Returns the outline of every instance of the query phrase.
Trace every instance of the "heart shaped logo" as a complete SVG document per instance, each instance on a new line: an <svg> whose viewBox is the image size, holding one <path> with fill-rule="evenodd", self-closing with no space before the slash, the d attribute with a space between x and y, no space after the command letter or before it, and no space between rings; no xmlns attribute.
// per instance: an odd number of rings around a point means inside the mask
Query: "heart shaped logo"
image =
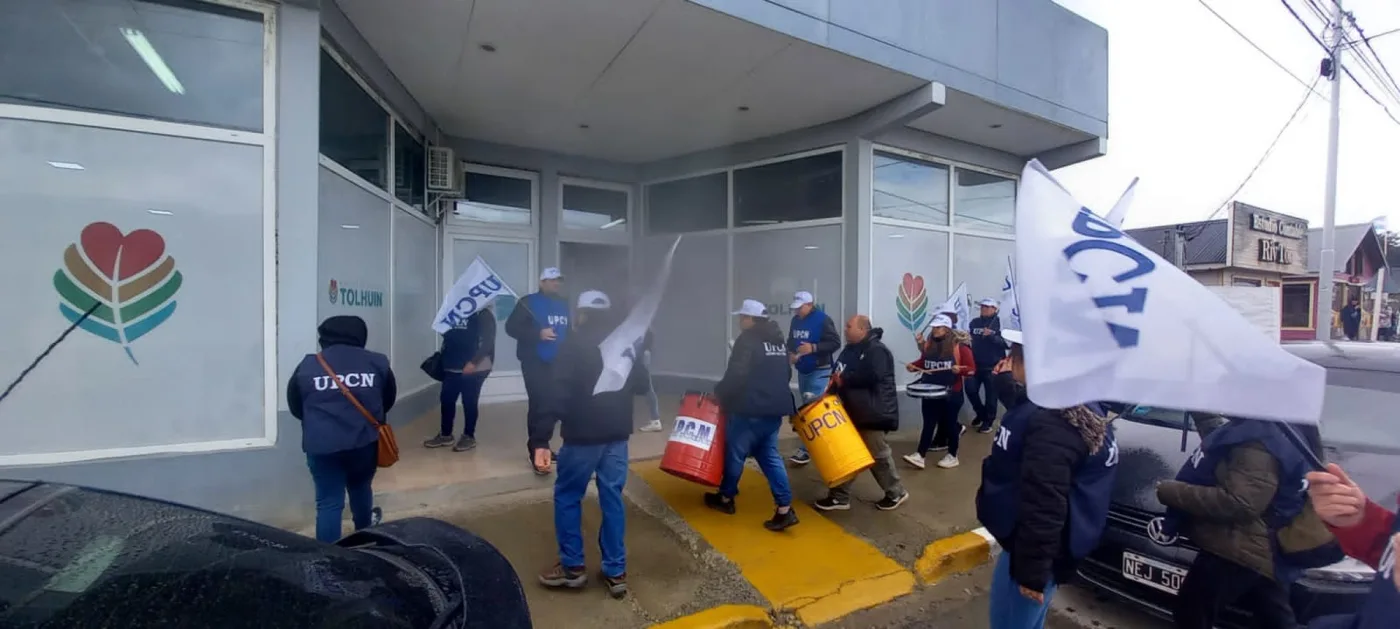
<svg viewBox="0 0 1400 629"><path fill-rule="evenodd" d="M920 276L915 276L910 273L904 273L902 281L902 286L904 295L910 298L914 298L924 293L924 279Z"/></svg>
<svg viewBox="0 0 1400 629"><path fill-rule="evenodd" d="M159 234L149 229L138 229L124 235L115 225L104 222L95 222L84 228L80 236L81 246L94 267L109 280L124 281L146 270L160 260L165 252L165 242Z"/></svg>

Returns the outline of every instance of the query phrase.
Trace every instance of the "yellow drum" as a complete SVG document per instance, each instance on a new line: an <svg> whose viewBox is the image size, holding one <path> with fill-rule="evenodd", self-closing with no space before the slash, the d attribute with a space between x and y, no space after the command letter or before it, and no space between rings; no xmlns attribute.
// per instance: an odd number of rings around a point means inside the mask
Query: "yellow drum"
<svg viewBox="0 0 1400 629"><path fill-rule="evenodd" d="M857 430L847 414L839 398L833 394L828 394L801 408L797 415L792 418L794 427L808 451L820 475L830 488L851 480L861 472L873 466L874 461Z"/></svg>

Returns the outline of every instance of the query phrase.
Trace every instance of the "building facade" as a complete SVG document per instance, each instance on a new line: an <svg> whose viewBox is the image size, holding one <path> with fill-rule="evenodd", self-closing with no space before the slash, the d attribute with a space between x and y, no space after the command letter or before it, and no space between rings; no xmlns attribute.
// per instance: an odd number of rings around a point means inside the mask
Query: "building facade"
<svg viewBox="0 0 1400 629"><path fill-rule="evenodd" d="M1334 275L1333 301L1329 306L1321 305L1318 298L1319 256L1322 228L1307 231L1307 274L1286 278L1283 283L1283 339L1288 340L1314 339L1319 322L1330 322L1332 339L1345 338L1340 321L1340 310L1354 300L1363 310L1359 339L1378 340L1377 324L1386 299L1383 291L1386 283L1385 248L1383 236L1373 223L1335 226L1334 239L1338 267Z"/></svg>
<svg viewBox="0 0 1400 629"><path fill-rule="evenodd" d="M0 60L0 239L4 372L16 377L44 354L0 406L10 428L0 451L0 476L70 482L150 495L276 522L304 520L311 494L297 423L287 412L281 389L299 360L317 348L316 324L332 314L356 314L368 321L370 348L390 355L402 394L391 421L416 419L437 406L437 388L416 366L439 342L429 327L444 288L479 255L522 295L545 266L562 266L571 287L623 292L654 272L664 246L684 235L656 331L655 372L675 378L712 378L722 371L733 303L748 296L782 306L795 290L811 290L832 316L870 312L901 358L913 358L912 330L959 280L976 296L996 294L1012 243L1016 175L1030 157L1057 168L1104 154L1107 123L1107 32L1049 0L900 0L873 4L859 0L466 0L455 2L356 0L19 0L0 7L0 28L19 53ZM511 339L500 336L486 400L516 400L524 393Z"/></svg>

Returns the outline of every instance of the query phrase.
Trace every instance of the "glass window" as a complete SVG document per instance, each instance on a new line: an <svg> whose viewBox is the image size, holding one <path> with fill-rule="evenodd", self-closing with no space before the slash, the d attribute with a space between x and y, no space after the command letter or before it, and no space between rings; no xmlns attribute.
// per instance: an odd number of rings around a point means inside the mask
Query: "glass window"
<svg viewBox="0 0 1400 629"><path fill-rule="evenodd" d="M950 288L947 284L948 268L948 233L920 229L874 224L872 228L872 299L871 314L874 324L885 329L884 341L899 362L909 362L917 359L918 354L912 332L924 329L930 322L935 307L946 299ZM911 381L913 377L905 374L900 382Z"/></svg>
<svg viewBox="0 0 1400 629"><path fill-rule="evenodd" d="M1016 182L1011 179L960 168L956 172L956 184L954 192L954 225L962 228L1004 233L1014 233Z"/></svg>
<svg viewBox="0 0 1400 629"><path fill-rule="evenodd" d="M363 318L368 328L367 349L390 355L390 327L389 286L390 276L389 237L390 208L387 202L325 167L320 170L318 234L317 250L319 283L323 290L318 301L318 321L334 315L353 315Z"/></svg>
<svg viewBox="0 0 1400 629"><path fill-rule="evenodd" d="M453 240L451 247L453 273L451 277L455 281L479 255L505 282L518 295L523 296L537 290L537 283L530 273L531 248L528 243L472 240L458 238ZM508 295L498 298L492 305L498 324L493 373L520 372L520 363L516 353L516 341L505 333L504 326L517 302L517 298ZM434 313L440 304L434 304Z"/></svg>
<svg viewBox="0 0 1400 629"><path fill-rule="evenodd" d="M457 202L455 212L457 217L468 220L509 225L530 225L533 207L534 183L531 179L482 173L468 170L465 174L465 200Z"/></svg>
<svg viewBox="0 0 1400 629"><path fill-rule="evenodd" d="M395 124L395 196L401 201L413 207L421 212L425 211L425 184L426 152L422 143L417 140L401 125Z"/></svg>
<svg viewBox="0 0 1400 629"><path fill-rule="evenodd" d="M959 234L953 237L953 287L962 282L966 283L969 297L975 302L985 298L1000 299L1005 278L1008 259L1013 258L1015 253L1015 241L963 235ZM971 312L976 315L977 309L972 307Z"/></svg>
<svg viewBox="0 0 1400 629"><path fill-rule="evenodd" d="M387 163L389 122L389 114L323 49L321 53L320 72L320 152L354 174L376 186L387 189Z"/></svg>
<svg viewBox="0 0 1400 629"><path fill-rule="evenodd" d="M652 327L654 341L652 369L654 373L718 379L724 371L728 352L727 343L730 315L734 308L727 303L727 234L706 234L683 237L676 251L670 277ZM646 238L639 248L638 285L645 285L653 280L675 236Z"/></svg>
<svg viewBox="0 0 1400 629"><path fill-rule="evenodd" d="M949 167L939 164L915 160L875 151L873 165L873 216L942 225L948 225Z"/></svg>
<svg viewBox="0 0 1400 629"><path fill-rule="evenodd" d="M739 227L840 217L842 212L842 151L836 151L817 155L734 170L734 215L735 227Z"/></svg>
<svg viewBox="0 0 1400 629"><path fill-rule="evenodd" d="M254 131L263 129L263 83L264 27L261 14L195 1L91 0L80 2L48 0L6 0L0 10L0 97L0 102L76 109Z"/></svg>
<svg viewBox="0 0 1400 629"><path fill-rule="evenodd" d="M47 418L41 422L9 422L0 454L95 453L110 449L265 437L264 376L263 177L263 147L27 120L0 119L0 264L0 322L0 356L16 369L36 357L90 307L98 306L4 402L6 416ZM217 357L217 378L205 367L191 367L191 357Z"/></svg>
<svg viewBox="0 0 1400 629"><path fill-rule="evenodd" d="M743 232L734 234L733 309L744 299L757 299L765 304L770 314L784 330L788 328L792 314L790 307L795 291L811 291L818 306L835 318L842 317L842 245L840 225L823 225L811 227ZM739 332L737 318L731 317L730 337L736 338Z"/></svg>
<svg viewBox="0 0 1400 629"><path fill-rule="evenodd" d="M572 229L595 230L605 230L611 232L625 232L627 227L629 196L626 191L614 189L572 185L564 185L562 192L563 215L562 219L563 227Z"/></svg>
<svg viewBox="0 0 1400 629"><path fill-rule="evenodd" d="M1311 283L1284 283L1281 288L1281 325L1285 328L1308 328L1312 327L1313 289Z"/></svg>
<svg viewBox="0 0 1400 629"><path fill-rule="evenodd" d="M438 297L438 276L440 265L437 250L437 231L435 226L418 219L404 211L394 210L394 279L392 301L393 305L392 318L394 337L392 363L401 393L406 393L431 383L429 377L417 366L437 349L437 335L431 328L423 326L423 321L432 321L440 304Z"/></svg>
<svg viewBox="0 0 1400 629"><path fill-rule="evenodd" d="M646 224L648 234L677 233L721 229L727 227L728 187L728 175L724 171L703 176L654 184L646 186Z"/></svg>

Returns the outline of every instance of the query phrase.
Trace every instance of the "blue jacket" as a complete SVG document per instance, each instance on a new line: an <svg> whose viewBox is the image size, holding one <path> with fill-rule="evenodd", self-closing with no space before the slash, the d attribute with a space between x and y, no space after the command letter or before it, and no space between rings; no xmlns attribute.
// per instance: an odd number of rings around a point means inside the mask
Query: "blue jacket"
<svg viewBox="0 0 1400 629"><path fill-rule="evenodd" d="M1003 418L990 455L983 461L982 482L975 499L978 518L1010 556L1012 578L1020 585L1042 593L1048 584L1072 578L1076 564L1096 546L1105 527L1118 460L1118 451L1111 424L1107 426L1100 448L1093 454L1086 438L1057 411L1040 408L1023 397Z"/></svg>
<svg viewBox="0 0 1400 629"><path fill-rule="evenodd" d="M998 316L986 317L979 316L971 320L969 327L973 356L978 370L991 371L1000 360L1005 358L1007 345L1001 333L1001 322ZM992 334L983 336L982 329L990 329Z"/></svg>
<svg viewBox="0 0 1400 629"><path fill-rule="evenodd" d="M506 333L517 341L517 358L523 362L541 361L551 364L568 335L570 324L570 310L567 302L562 297L536 292L526 296L517 303L506 322ZM553 328L556 338L552 341L541 341L539 334L544 327Z"/></svg>
<svg viewBox="0 0 1400 629"><path fill-rule="evenodd" d="M801 343L813 343L816 347L816 351L799 358L794 366L799 373L806 374L814 372L818 369L831 367L834 354L841 348L841 338L837 332L834 320L822 310L814 308L806 317L794 316L791 321L787 343L787 352L796 353Z"/></svg>
<svg viewBox="0 0 1400 629"><path fill-rule="evenodd" d="M342 315L329 318L318 328L323 357L339 378L333 381L313 354L305 356L289 380L286 392L289 412L303 423L302 449L308 454L326 454L363 447L378 440L378 431L338 388L343 385L377 421L382 423L397 399L396 382L387 357L382 354L364 349L368 328L360 317Z"/></svg>
<svg viewBox="0 0 1400 629"><path fill-rule="evenodd" d="M449 330L443 335L442 354L442 368L447 371L461 371L469 362L477 362L486 357L494 361L494 355L496 331L496 318L490 309L482 309L465 319L459 321L457 326Z"/></svg>

